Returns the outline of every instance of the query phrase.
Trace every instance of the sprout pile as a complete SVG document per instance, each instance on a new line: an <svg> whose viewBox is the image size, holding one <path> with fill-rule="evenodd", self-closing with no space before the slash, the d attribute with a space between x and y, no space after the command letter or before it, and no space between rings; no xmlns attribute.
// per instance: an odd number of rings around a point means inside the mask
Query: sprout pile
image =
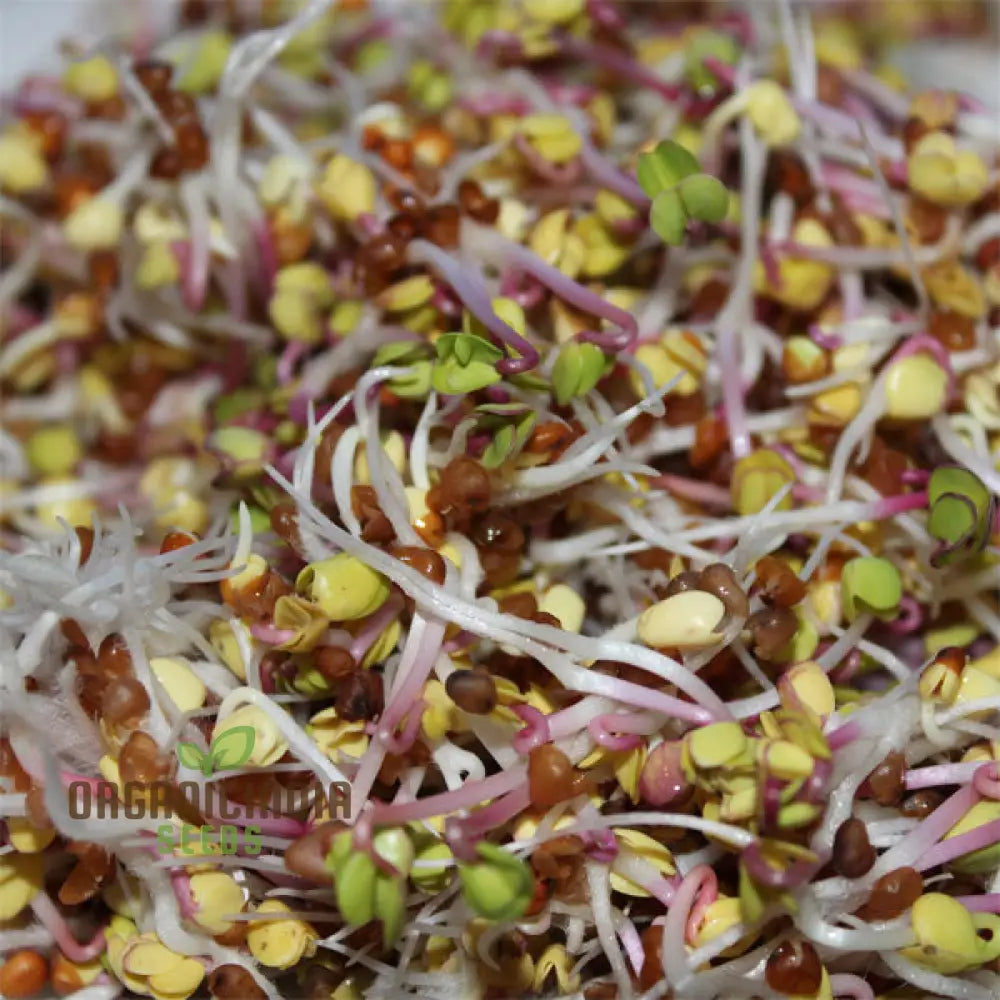
<svg viewBox="0 0 1000 1000"><path fill-rule="evenodd" d="M507 998L996 998L1000 993L1000 470L1000 131L984 106L949 89L912 91L885 58L899 33L986 32L982 5L873 3L845 18L843 5L451 0L386 9L365 0L187 2L176 29L161 37L134 4L108 34L67 42L63 73L25 78L0 108L0 994L236 1000L503 1000Z"/></svg>

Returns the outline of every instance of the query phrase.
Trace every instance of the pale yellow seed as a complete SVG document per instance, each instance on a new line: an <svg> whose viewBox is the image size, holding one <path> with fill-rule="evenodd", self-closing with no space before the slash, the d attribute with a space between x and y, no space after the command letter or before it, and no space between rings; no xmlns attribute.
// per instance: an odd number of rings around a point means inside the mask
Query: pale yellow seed
<svg viewBox="0 0 1000 1000"><path fill-rule="evenodd" d="M434 285L429 276L421 274L407 278L388 287L376 297L376 305L390 313L398 313L416 309L430 301L434 293Z"/></svg>
<svg viewBox="0 0 1000 1000"><path fill-rule="evenodd" d="M136 269L135 276L136 285L144 291L176 284L180 277L180 266L175 255L167 243L154 243L149 245L143 253Z"/></svg>
<svg viewBox="0 0 1000 1000"><path fill-rule="evenodd" d="M47 163L35 147L29 136L19 131L10 131L0 137L0 188L16 195L24 194L41 188L49 181L49 169Z"/></svg>
<svg viewBox="0 0 1000 1000"><path fill-rule="evenodd" d="M85 201L73 210L63 223L63 231L67 241L74 249L86 252L118 248L124 224L124 216L122 210L116 203L105 197L95 196Z"/></svg>
<svg viewBox="0 0 1000 1000"><path fill-rule="evenodd" d="M744 92L748 116L758 134L770 145L785 145L792 142L798 137L801 127L801 122L784 89L773 80L760 80L750 85Z"/></svg>
<svg viewBox="0 0 1000 1000"><path fill-rule="evenodd" d="M885 384L886 400L886 416L896 419L928 420L942 410L947 396L948 376L944 369L926 354L915 354L893 364L888 371Z"/></svg>
<svg viewBox="0 0 1000 1000"><path fill-rule="evenodd" d="M747 738L739 724L734 722L708 724L693 731L688 738L688 746L693 765L704 770L719 767L740 756L748 746Z"/></svg>
<svg viewBox="0 0 1000 1000"><path fill-rule="evenodd" d="M715 630L725 617L725 606L716 596L702 591L693 590L675 595L657 603L643 612L638 621L637 631L640 641L650 646L689 649L705 648L714 645L721 637Z"/></svg>
<svg viewBox="0 0 1000 1000"><path fill-rule="evenodd" d="M563 629L572 632L579 632L583 624L586 609L585 603L578 593L566 584L556 584L549 588L544 594L539 602L539 610L552 615L558 619Z"/></svg>
<svg viewBox="0 0 1000 1000"><path fill-rule="evenodd" d="M816 662L802 662L791 667L784 677L791 687L798 701L821 718L827 718L835 709L835 697L832 684L823 669Z"/></svg>
<svg viewBox="0 0 1000 1000"><path fill-rule="evenodd" d="M60 475L70 473L82 456L82 446L73 426L62 424L56 424L39 428L30 436L25 450L28 460L35 472L41 475Z"/></svg>
<svg viewBox="0 0 1000 1000"><path fill-rule="evenodd" d="M96 103L108 100L117 94L119 85L117 71L107 58L101 55L70 65L64 74L63 83L67 92L88 102Z"/></svg>
<svg viewBox="0 0 1000 1000"><path fill-rule="evenodd" d="M183 712L196 710L204 705L207 693L205 686L186 661L178 657L156 657L149 660L150 667L170 698L178 709Z"/></svg>
<svg viewBox="0 0 1000 1000"><path fill-rule="evenodd" d="M328 163L316 188L316 195L334 218L346 221L354 221L359 215L372 212L375 206L376 182L374 175L367 167L342 154L337 154Z"/></svg>
<svg viewBox="0 0 1000 1000"><path fill-rule="evenodd" d="M245 765L265 767L277 762L288 751L288 744L281 732L269 715L255 705L246 705L237 709L225 718L217 723L212 734L212 743L216 742L223 733L240 726L249 726L254 730L255 736L251 752Z"/></svg>

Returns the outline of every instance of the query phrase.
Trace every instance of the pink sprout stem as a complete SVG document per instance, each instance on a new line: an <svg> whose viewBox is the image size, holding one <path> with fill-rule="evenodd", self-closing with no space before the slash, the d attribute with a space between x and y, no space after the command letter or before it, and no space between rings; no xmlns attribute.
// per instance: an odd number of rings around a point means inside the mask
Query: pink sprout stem
<svg viewBox="0 0 1000 1000"><path fill-rule="evenodd" d="M65 956L71 961L81 963L89 962L103 953L105 946L105 931L102 927L88 943L82 944L76 940L62 914L46 892L39 890L31 900L31 908L37 918L53 938Z"/></svg>
<svg viewBox="0 0 1000 1000"><path fill-rule="evenodd" d="M1000 894L979 894L976 895L954 897L971 912L1000 913Z"/></svg>
<svg viewBox="0 0 1000 1000"><path fill-rule="evenodd" d="M514 705L511 710L525 723L524 727L515 734L512 739L513 748L520 754L526 755L539 746L549 742L551 738L547 716L542 713L537 709L527 704Z"/></svg>
<svg viewBox="0 0 1000 1000"><path fill-rule="evenodd" d="M526 777L523 768L514 768L475 782L469 782L457 789L408 803L376 804L373 810L373 820L378 825L392 825L444 815L463 809L468 809L507 793L521 785Z"/></svg>
<svg viewBox="0 0 1000 1000"><path fill-rule="evenodd" d="M403 599L399 594L394 592L383 604L379 609L363 621L349 648L349 652L356 663L360 663L364 657L381 634L398 615L404 605Z"/></svg>
<svg viewBox="0 0 1000 1000"><path fill-rule="evenodd" d="M833 995L838 998L848 998L848 1000L874 1000L874 993L870 985L857 975L846 973L830 975L830 984Z"/></svg>
<svg viewBox="0 0 1000 1000"><path fill-rule="evenodd" d="M597 744L609 750L618 751L632 750L641 744L640 736L648 734L655 725L640 716L612 713L599 715L588 723L588 732Z"/></svg>
<svg viewBox="0 0 1000 1000"><path fill-rule="evenodd" d="M953 784L969 784L980 766L980 762L966 762L929 766L908 771L904 776L904 781L907 789L914 790Z"/></svg>
<svg viewBox="0 0 1000 1000"><path fill-rule="evenodd" d="M946 863L971 852L996 845L1000 838L1000 820L994 820L967 832L941 841L924 854L915 865L919 871L924 871Z"/></svg>

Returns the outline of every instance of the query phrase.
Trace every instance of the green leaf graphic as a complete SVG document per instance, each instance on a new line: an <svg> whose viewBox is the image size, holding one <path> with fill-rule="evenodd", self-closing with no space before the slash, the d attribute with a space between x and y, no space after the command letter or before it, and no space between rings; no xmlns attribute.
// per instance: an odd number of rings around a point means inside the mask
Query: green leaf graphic
<svg viewBox="0 0 1000 1000"><path fill-rule="evenodd" d="M253 750L255 741L255 729L251 726L237 726L223 732L212 743L210 750L211 759L215 770L223 770L237 768L248 760Z"/></svg>
<svg viewBox="0 0 1000 1000"><path fill-rule="evenodd" d="M184 766L191 769L201 769L207 756L194 743L186 742L179 742L176 749L176 752L179 762Z"/></svg>

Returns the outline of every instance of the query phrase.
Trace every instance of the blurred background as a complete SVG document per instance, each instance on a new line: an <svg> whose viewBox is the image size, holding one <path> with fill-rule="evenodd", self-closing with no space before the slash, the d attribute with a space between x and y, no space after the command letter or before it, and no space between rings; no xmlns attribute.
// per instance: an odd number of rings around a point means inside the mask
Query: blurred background
<svg viewBox="0 0 1000 1000"><path fill-rule="evenodd" d="M940 86L971 92L1000 113L1000 0L793 0L822 13L845 18L862 27L873 43L890 36L895 40L891 61L922 86ZM167 30L182 3L204 7L215 1L235 9L277 5L285 0L0 0L0 89L5 89L26 73L58 67L57 48L60 41L70 37L84 44L97 38L104 23L125 31L129 24L145 24L159 31ZM665 16L692 19L711 6L729 0L625 0L625 3L657 3ZM373 6L390 8L399 16L426 0L370 0ZM746 5L760 9L774 8L773 0L746 0Z"/></svg>

